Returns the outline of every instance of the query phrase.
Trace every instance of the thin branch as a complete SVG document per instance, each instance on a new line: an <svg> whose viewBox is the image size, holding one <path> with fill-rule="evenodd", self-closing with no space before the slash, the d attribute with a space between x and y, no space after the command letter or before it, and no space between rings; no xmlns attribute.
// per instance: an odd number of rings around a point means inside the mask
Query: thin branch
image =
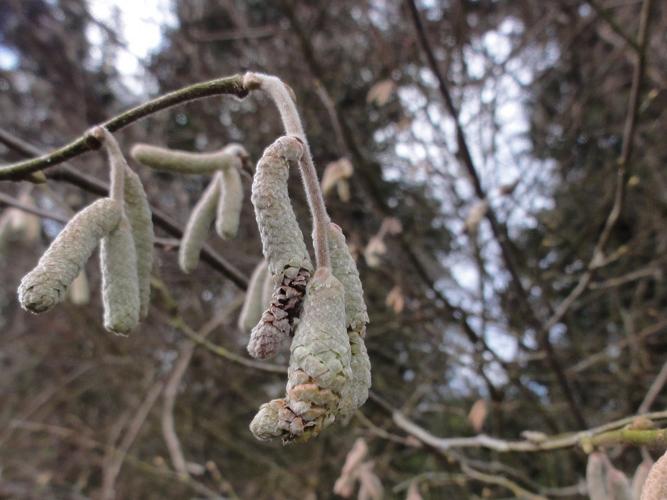
<svg viewBox="0 0 667 500"><path fill-rule="evenodd" d="M441 451L445 451L457 448L484 448L499 452L537 452L575 447L580 446L587 449L597 446L608 446L621 443L645 446L652 446L663 448L667 447L667 429L657 429L641 430L621 428L633 422L636 416L631 416L587 430L555 436L544 436L538 440L525 440L509 441L482 434L471 437L463 437L443 438L435 436L422 427L410 420L398 410L393 409L391 413L394 423L400 428L425 444ZM667 420L667 411L643 414L643 417L653 421L660 421Z"/></svg>
<svg viewBox="0 0 667 500"><path fill-rule="evenodd" d="M115 484L128 452L140 431L147 417L161 393L163 389L163 381L158 381L148 391L143 401L138 408L133 419L130 422L127 431L122 440L117 450L110 451L103 470L103 479L102 490L100 494L101 500L111 500L116 497L115 492Z"/></svg>
<svg viewBox="0 0 667 500"><path fill-rule="evenodd" d="M62 223L67 223L70 219L64 216L51 212L47 212L25 204L14 198L1 192L0 194L0 203L40 217Z"/></svg>
<svg viewBox="0 0 667 500"><path fill-rule="evenodd" d="M175 428L174 417L174 408L178 389L190 363L196 347L195 343L189 340L183 343L173 369L166 382L163 394L162 425L163 436L174 468L178 474L188 477L187 463ZM242 294L225 309L225 310L203 326L198 333L200 337L205 338L223 322L241 305L243 298Z"/></svg>
<svg viewBox="0 0 667 500"><path fill-rule="evenodd" d="M248 90L244 88L241 75L235 75L230 77L226 77L194 84L166 94L135 107L100 124L112 133L147 116L175 105L206 97L220 95L232 95L242 99L248 94ZM48 154L35 158L0 167L0 180L17 180L31 173L52 167L82 154L100 147L100 142L87 132L75 140Z"/></svg>
<svg viewBox="0 0 667 500"><path fill-rule="evenodd" d="M644 413L648 411L663 388L667 382L667 361L663 366L660 371L643 400L638 409L638 413Z"/></svg>

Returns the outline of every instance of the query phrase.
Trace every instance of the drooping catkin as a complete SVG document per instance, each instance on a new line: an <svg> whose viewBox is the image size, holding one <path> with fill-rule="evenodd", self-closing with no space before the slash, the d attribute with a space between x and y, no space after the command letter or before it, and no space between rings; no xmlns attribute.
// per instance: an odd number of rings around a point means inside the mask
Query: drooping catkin
<svg viewBox="0 0 667 500"><path fill-rule="evenodd" d="M609 500L632 500L632 493L629 480L622 471L611 467L608 473L607 480L608 486Z"/></svg>
<svg viewBox="0 0 667 500"><path fill-rule="evenodd" d="M141 143L137 143L131 150L130 155L137 161L147 166L157 170L186 174L211 174L217 171L227 169L238 165L240 161L247 157L247 153L243 146L233 143L216 152L204 153L195 153L169 149Z"/></svg>
<svg viewBox="0 0 667 500"><path fill-rule="evenodd" d="M154 240L154 230L150 206L142 183L138 175L127 166L125 177L125 212L130 224L135 248L140 299L140 319L144 319L148 313L150 302L150 280L153 262Z"/></svg>
<svg viewBox="0 0 667 500"><path fill-rule="evenodd" d="M600 452L594 452L590 454L589 453L586 471L586 479L587 489L590 500L608 500L607 489L607 463L605 457Z"/></svg>
<svg viewBox="0 0 667 500"><path fill-rule="evenodd" d="M96 127L92 132L103 144L106 150L111 172L111 179L110 196L119 201L123 201L124 212L129 222L135 248L137 275L140 293L140 319L147 316L150 298L150 274L152 269L153 255L154 232L151 213L146 193L139 177L129 166L115 137L104 127Z"/></svg>
<svg viewBox="0 0 667 500"><path fill-rule="evenodd" d="M102 239L100 258L102 277L102 297L104 309L104 326L108 331L121 335L128 335L137 325L139 321L140 307L139 284L137 277L137 263L134 243L130 223L123 215L117 228Z"/></svg>
<svg viewBox="0 0 667 500"><path fill-rule="evenodd" d="M363 294L363 290L357 267L347 245L345 237L341 229L336 224L330 223L328 234L333 275L343 284L345 292L345 302L346 322L351 351L351 362L352 378L342 391L339 413L343 415L349 415L366 402L371 384L371 365L363 338L369 320Z"/></svg>
<svg viewBox="0 0 667 500"><path fill-rule="evenodd" d="M77 276L102 238L114 230L119 224L122 213L121 205L108 197L96 201L75 215L55 239L41 258L37 266L21 280L18 290L19 301L22 307L30 312L39 313L46 311L65 298L68 287Z"/></svg>
<svg viewBox="0 0 667 500"><path fill-rule="evenodd" d="M328 268L319 268L308 284L301 318L296 328L291 348L286 397L263 404L250 425L250 430L260 441L279 437L286 443L297 441L306 441L316 436L334 421L339 404L341 392L351 379L350 358L350 346L345 326L344 288Z"/></svg>
<svg viewBox="0 0 667 500"><path fill-rule="evenodd" d="M240 218L244 195L239 169L235 166L230 167L222 170L220 199L217 212L216 225L216 231L221 238L226 239L231 239L237 236L239 226Z"/></svg>
<svg viewBox="0 0 667 500"><path fill-rule="evenodd" d="M641 495L641 500L664 500L667 496L667 451L652 467L644 483Z"/></svg>
<svg viewBox="0 0 667 500"><path fill-rule="evenodd" d="M281 137L266 149L257 166L252 187L252 198L263 247L263 252L275 285L270 304L257 325L252 331L248 347L249 354L256 358L264 359L272 357L291 333L294 321L299 314L306 286L313 268L303 237L290 202L287 185L290 165L298 161L303 151L303 144L296 137Z"/></svg>
<svg viewBox="0 0 667 500"><path fill-rule="evenodd" d="M208 236L210 229L215 217L220 194L220 175L219 171L213 178L192 212L186 226L179 250L179 265L182 270L187 273L193 271L197 267L201 250Z"/></svg>
<svg viewBox="0 0 667 500"><path fill-rule="evenodd" d="M246 333L250 331L258 322L264 309L263 298L263 290L266 279L268 267L266 261L262 260L255 268L251 276L244 303L239 317L238 324L240 330Z"/></svg>

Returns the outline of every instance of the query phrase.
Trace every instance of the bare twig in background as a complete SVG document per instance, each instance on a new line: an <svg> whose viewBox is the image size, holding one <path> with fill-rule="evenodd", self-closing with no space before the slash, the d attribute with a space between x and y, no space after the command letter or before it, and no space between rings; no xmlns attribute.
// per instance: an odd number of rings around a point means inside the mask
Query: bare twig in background
<svg viewBox="0 0 667 500"><path fill-rule="evenodd" d="M138 435L148 415L162 392L164 384L161 380L152 385L146 394L144 399L137 409L135 414L128 424L127 429L118 447L117 451L113 449L108 450L103 468L103 483L101 488L100 497L103 500L112 500L116 497L115 488L115 484L128 452Z"/></svg>

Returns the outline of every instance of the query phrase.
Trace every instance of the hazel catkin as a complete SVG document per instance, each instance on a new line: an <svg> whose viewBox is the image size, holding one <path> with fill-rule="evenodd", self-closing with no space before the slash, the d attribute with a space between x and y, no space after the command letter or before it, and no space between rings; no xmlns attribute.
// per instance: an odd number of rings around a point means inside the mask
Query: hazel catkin
<svg viewBox="0 0 667 500"><path fill-rule="evenodd" d="M252 200L261 237L264 255L275 286L269 306L263 314L260 321L252 331L247 351L254 357L264 359L272 357L292 332L294 320L299 314L306 286L313 268L304 240L289 199L288 186L289 167L300 159L303 149L301 141L295 137L287 136L278 139L266 149L257 166L252 187Z"/></svg>
<svg viewBox="0 0 667 500"><path fill-rule="evenodd" d="M371 384L371 365L363 338L365 334L366 325L369 321L367 310L363 295L363 290L357 267L348 247L342 231L336 224L330 223L329 227L328 238L330 249L332 269L333 274L342 283L345 293L345 303L346 323L351 351L351 363L352 377L349 383L342 390L339 412L342 415L349 415L366 402Z"/></svg>
<svg viewBox="0 0 667 500"><path fill-rule="evenodd" d="M244 303L239 317L238 324L240 330L247 333L256 325L260 318L264 308L263 298L264 286L267 274L267 266L266 261L262 260L255 268L251 276Z"/></svg>
<svg viewBox="0 0 667 500"><path fill-rule="evenodd" d="M284 442L305 441L317 435L334 421L340 398L340 393L351 379L350 358L350 346L345 326L344 288L328 268L320 268L314 275L307 288L302 314L292 342L288 372L287 393L285 398L271 401L262 406L250 425L251 431L260 441L280 437Z"/></svg>
<svg viewBox="0 0 667 500"><path fill-rule="evenodd" d="M239 169L235 166L231 166L221 171L221 187L220 198L217 210L216 227L216 231L219 236L224 239L231 239L237 236L244 195Z"/></svg>
<svg viewBox="0 0 667 500"><path fill-rule="evenodd" d="M153 263L154 239L155 241L154 230L149 202L141 181L138 175L127 166L125 174L125 187L124 191L125 197L125 212L131 227L135 250L140 301L140 318L143 319L147 316L150 302L150 280Z"/></svg>
<svg viewBox="0 0 667 500"><path fill-rule="evenodd" d="M179 249L179 265L182 270L187 273L193 271L197 267L201 250L208 236L211 225L214 221L220 194L220 173L218 172L211 181L200 199L195 206L188 221L181 241L181 245Z"/></svg>
<svg viewBox="0 0 667 500"><path fill-rule="evenodd" d="M124 215L117 228L102 239L100 258L102 277L102 297L104 309L104 326L108 331L121 335L127 335L138 325L140 310L139 283L137 276L137 265L135 249L130 223Z"/></svg>
<svg viewBox="0 0 667 500"><path fill-rule="evenodd" d="M18 290L19 301L23 308L34 313L44 312L65 299L68 287L77 276L102 238L114 230L119 224L123 210L119 203L109 198L104 198L96 201L75 215L58 235L41 258L37 266L21 280Z"/></svg>
<svg viewBox="0 0 667 500"><path fill-rule="evenodd" d="M221 170L234 167L247 157L247 153L243 146L233 143L218 151L207 153L196 153L169 149L142 143L137 143L131 150L130 155L137 161L153 169L184 174L211 174Z"/></svg>

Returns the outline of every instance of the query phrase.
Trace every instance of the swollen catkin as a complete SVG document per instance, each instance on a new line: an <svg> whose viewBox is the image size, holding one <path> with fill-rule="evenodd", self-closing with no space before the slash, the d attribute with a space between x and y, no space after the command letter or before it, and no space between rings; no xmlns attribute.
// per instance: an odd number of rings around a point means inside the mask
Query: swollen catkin
<svg viewBox="0 0 667 500"><path fill-rule="evenodd" d="M274 400L262 406L250 425L251 432L259 439L264 440L280 437L284 442L305 441L317 435L335 420L342 390L349 382L352 376L350 366L350 345L345 326L344 288L328 268L319 268L308 285L301 318L296 328L291 348L286 397L281 400Z"/></svg>
<svg viewBox="0 0 667 500"><path fill-rule="evenodd" d="M153 264L154 230L150 206L139 176L127 166L125 176L125 212L131 227L135 249L140 300L140 319L147 317L150 301L150 278Z"/></svg>
<svg viewBox="0 0 667 500"><path fill-rule="evenodd" d="M263 252L268 264L269 271L276 287L273 292L270 305L253 331L248 346L248 351L252 357L264 359L272 357L292 331L294 320L299 314L306 286L313 268L303 237L290 202L287 185L290 165L298 161L303 151L303 146L299 139L292 137L281 137L266 149L257 166L252 187L252 198L263 247Z"/></svg>
<svg viewBox="0 0 667 500"><path fill-rule="evenodd" d="M210 228L215 218L217 205L218 205L220 193L220 173L217 173L212 180L193 210L187 223L179 250L179 264L182 270L187 273L193 271L197 267L201 250L209 234Z"/></svg>
<svg viewBox="0 0 667 500"><path fill-rule="evenodd" d="M105 197L96 201L74 216L51 244L34 269L22 279L18 289L19 300L22 307L30 312L39 313L46 311L64 299L68 288L99 243L100 239L112 232L119 224L122 213L121 206L115 201Z"/></svg>
<svg viewBox="0 0 667 500"><path fill-rule="evenodd" d="M104 327L109 331L121 335L127 335L136 327L139 321L140 307L139 284L137 276L137 265L134 241L130 224L126 217L122 216L120 223L116 229L102 239L100 258L102 277L102 297L104 309Z"/></svg>
<svg viewBox="0 0 667 500"><path fill-rule="evenodd" d="M169 149L140 143L134 145L130 153L135 160L153 169L185 174L211 174L217 171L238 166L241 160L247 157L247 151L239 144L231 144L219 151L208 153L194 153Z"/></svg>
<svg viewBox="0 0 667 500"><path fill-rule="evenodd" d="M330 249L331 261L333 274L343 285L345 292L345 301L346 323L351 351L351 361L352 379L343 389L339 410L340 415L349 415L366 402L371 384L371 365L363 338L369 320L363 294L363 290L357 267L348 247L342 231L336 224L330 223L328 237Z"/></svg>
<svg viewBox="0 0 667 500"><path fill-rule="evenodd" d="M263 259L256 267L252 274L246 294L245 300L239 317L238 324L240 330L246 333L250 331L258 322L264 309L263 296L264 286L267 274L267 263Z"/></svg>
<svg viewBox="0 0 667 500"><path fill-rule="evenodd" d="M231 239L237 236L244 194L239 170L235 167L231 167L223 170L222 169L220 201L218 206L216 222L216 231L221 238L226 239Z"/></svg>

